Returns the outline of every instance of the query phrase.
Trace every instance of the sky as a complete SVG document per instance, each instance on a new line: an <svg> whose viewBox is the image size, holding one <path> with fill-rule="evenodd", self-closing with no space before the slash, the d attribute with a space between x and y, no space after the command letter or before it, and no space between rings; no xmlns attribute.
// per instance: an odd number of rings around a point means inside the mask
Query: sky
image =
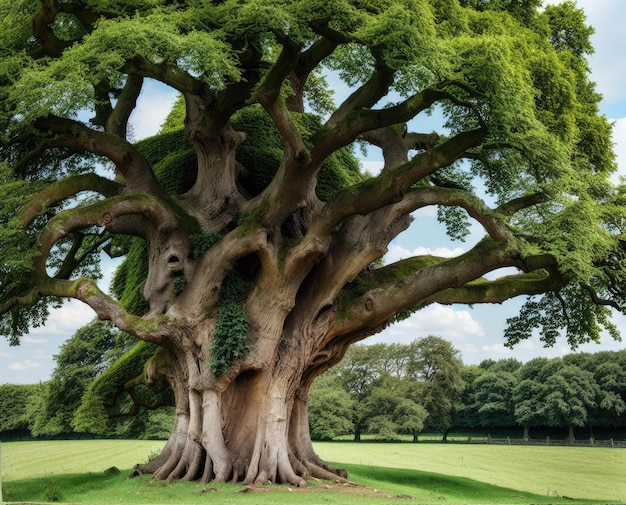
<svg viewBox="0 0 626 505"><path fill-rule="evenodd" d="M531 338L509 349L504 346L503 334L507 318L515 316L524 300L514 299L500 305L446 306L434 304L414 314L409 318L366 340L366 343L387 342L408 343L415 339L429 335L436 335L450 341L460 352L465 364L477 364L486 359L516 358L524 362L537 356L556 357L573 352L563 339L551 348L544 348L538 338ZM620 174L626 176L626 50L626 0L578 0L577 4L586 12L588 23L597 30L591 39L596 51L590 58L592 77L603 97L601 112L614 122L614 140ZM20 347L10 347L5 339L0 339L0 383L35 383L49 379L55 364L53 356L59 352L59 347L80 327L93 319L94 313L86 305L73 301L54 311L44 327L34 328L22 341ZM449 240L436 222L434 211L419 211L411 227L400 235L390 246L386 261L390 262L415 254L457 255L470 247L473 239L483 235L477 228L466 242L454 242ZM152 82L148 82L131 121L135 140L156 134L175 99L174 93ZM606 335L599 344L587 344L578 348L577 352L591 352L626 349L626 316L616 315L614 321L625 335L625 342L616 342ZM363 162L364 168L375 170L381 163L374 152ZM105 279L110 279L115 263L106 264ZM559 3L555 0L544 0L544 4Z"/></svg>

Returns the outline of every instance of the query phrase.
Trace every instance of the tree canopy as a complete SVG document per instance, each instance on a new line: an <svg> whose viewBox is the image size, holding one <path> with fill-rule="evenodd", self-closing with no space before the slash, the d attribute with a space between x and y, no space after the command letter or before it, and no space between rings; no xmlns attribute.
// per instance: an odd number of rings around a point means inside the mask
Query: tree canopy
<svg viewBox="0 0 626 505"><path fill-rule="evenodd" d="M515 296L533 295L510 323L505 339L512 345L537 330L548 345L564 330L570 345L597 339L604 328L617 338L610 311L624 309L624 191L608 181L615 168L608 120L597 111L600 98L589 78L590 29L573 2L541 8L540 1L404 0L269 1L69 0L4 0L0 2L0 330L14 343L34 325L44 324L50 307L74 297L141 342L101 376L75 417L99 430L109 413L118 414L120 391L127 393L131 410L152 403L140 390L166 380L174 393L177 415L170 440L160 457L140 469L161 478L304 482L309 475L328 476L331 471L313 452L308 429L308 392L315 378L342 358L349 346L430 303L498 303ZM380 263L391 241L411 225L413 211L433 206L451 238L466 238L470 219L483 226L485 237L455 258L420 255L389 264ZM181 94L180 110L171 115L159 137L135 143L128 125L147 78L158 81ZM99 284L101 251L127 256L110 293ZM354 157L358 145L382 150L385 165L377 176L362 174ZM425 131L423 118L433 113L444 118L438 131ZM334 103L333 82L350 90ZM496 278L487 275L507 266L517 272Z"/></svg>

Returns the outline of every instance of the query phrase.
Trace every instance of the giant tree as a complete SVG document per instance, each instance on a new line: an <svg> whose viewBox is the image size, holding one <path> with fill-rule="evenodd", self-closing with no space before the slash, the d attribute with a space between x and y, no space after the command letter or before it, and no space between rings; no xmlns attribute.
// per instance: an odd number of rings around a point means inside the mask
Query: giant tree
<svg viewBox="0 0 626 505"><path fill-rule="evenodd" d="M15 344L31 326L44 323L50 307L72 298L84 302L98 317L158 349L143 368L135 351L124 370L129 380L114 382L124 391L166 380L174 392L177 416L162 455L137 470L162 478L304 483L309 475L331 476L311 446L307 415L308 392L315 377L339 361L349 346L429 303L496 303L519 295L546 295L525 305L522 319L512 321L511 342L528 335L536 325L546 324L545 339L552 342L558 325L566 326L571 344L598 337L599 327L608 325L609 306L622 308L623 263L619 240L624 221L607 178L614 168L609 122L600 115L585 56L592 51L583 17L571 3L540 9L540 1L478 2L467 0L204 1L136 0L1 0L0 5L0 117L1 153L0 328ZM179 91L186 109L179 128L195 156L180 156L181 144L162 141L158 155L150 158L133 141L128 124L147 78ZM380 264L390 242L410 226L413 210L437 205L440 220L454 238L464 237L471 219L483 226L484 238L453 259L421 254L398 262ZM97 283L99 251L104 247L144 265L122 277L135 303L111 295ZM241 158L247 139L234 120L249 113L264 118L280 141L279 149L271 139L258 154ZM385 165L377 176L362 177L346 150L358 143L382 150ZM321 184L328 164L345 166L341 176ZM89 401L103 413L111 404L93 391ZM431 114L442 119L439 132L422 121ZM506 266L516 269L507 276L484 276ZM350 89L333 103L327 89ZM157 177L157 167L166 167L167 177Z"/></svg>

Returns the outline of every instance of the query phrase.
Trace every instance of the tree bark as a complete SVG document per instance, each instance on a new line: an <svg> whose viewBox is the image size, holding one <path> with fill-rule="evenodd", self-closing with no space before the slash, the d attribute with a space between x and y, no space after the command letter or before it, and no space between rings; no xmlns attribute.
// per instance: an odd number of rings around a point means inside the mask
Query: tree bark
<svg viewBox="0 0 626 505"><path fill-rule="evenodd" d="M150 473L157 479L173 479L198 480L206 483L214 479L219 482L238 481L252 485L278 482L304 487L308 478L313 477L345 481L346 473L327 466L316 454L311 443L308 420L308 389L312 382L311 375L303 382L303 369L307 360L287 350L279 355L274 363L242 369L225 377L216 377L211 374L206 362L208 355L197 348L183 345L181 349L171 352L165 370L160 370L167 378L176 393L176 416L171 435L160 456L145 465L136 466L133 475Z"/></svg>

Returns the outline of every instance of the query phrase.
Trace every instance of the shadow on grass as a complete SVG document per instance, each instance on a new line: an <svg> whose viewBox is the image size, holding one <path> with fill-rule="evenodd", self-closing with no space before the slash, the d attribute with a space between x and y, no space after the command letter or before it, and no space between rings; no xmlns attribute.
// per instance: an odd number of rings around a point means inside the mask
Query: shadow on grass
<svg viewBox="0 0 626 505"><path fill-rule="evenodd" d="M526 492L497 486L463 477L459 477L414 470L357 465L343 465L348 471L351 480L358 483L374 487L386 493L405 494L423 501L439 501L461 503L523 504L528 503L560 503L577 504L600 503L594 500L576 499L565 496L544 496Z"/></svg>
<svg viewBox="0 0 626 505"><path fill-rule="evenodd" d="M258 491L241 494L242 485L232 484L209 484L213 497L205 496L211 503L230 504L261 504L292 503L303 504L335 503L345 505L356 505L369 504L376 505L397 504L406 501L415 501L419 503L454 504L506 504L517 505L551 503L588 504L591 500L573 500L567 497L541 496L510 489L502 488L470 479L420 471L357 465L337 465L346 467L352 481L364 486L362 490L312 482L310 487L296 492L287 486L262 486ZM148 476L131 480L125 479L129 472L123 472L119 475L98 474L94 473L57 475L16 481L4 481L3 486L5 502L114 503L130 504L175 503L197 503L207 488L200 484L178 482L171 484L165 482L151 483Z"/></svg>
<svg viewBox="0 0 626 505"><path fill-rule="evenodd" d="M75 496L92 491L105 490L115 483L116 476L103 473L86 473L84 474L66 474L3 482L3 498L5 502L57 502L72 501Z"/></svg>

